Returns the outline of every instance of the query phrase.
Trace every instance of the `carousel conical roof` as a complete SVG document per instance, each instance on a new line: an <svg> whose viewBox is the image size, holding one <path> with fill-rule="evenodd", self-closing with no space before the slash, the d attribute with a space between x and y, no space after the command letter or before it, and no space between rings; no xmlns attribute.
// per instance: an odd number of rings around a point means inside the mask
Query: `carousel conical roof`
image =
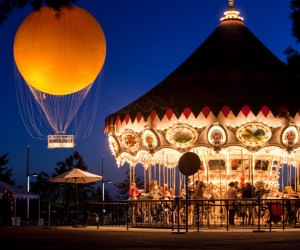
<svg viewBox="0 0 300 250"><path fill-rule="evenodd" d="M266 105L275 117L283 107L292 116L300 109L300 102L295 89L299 80L289 69L286 64L281 61L247 28L241 20L230 19L223 20L220 24L204 42L176 69L156 86L139 98L120 110L106 117L106 124L114 124L119 118L122 122L127 114L133 121L139 113L146 120L153 110L161 119L170 108L177 117L181 115L185 108L189 108L196 117L204 109L208 109L216 115L225 107L229 108L235 115L245 106L249 107L255 115Z"/></svg>

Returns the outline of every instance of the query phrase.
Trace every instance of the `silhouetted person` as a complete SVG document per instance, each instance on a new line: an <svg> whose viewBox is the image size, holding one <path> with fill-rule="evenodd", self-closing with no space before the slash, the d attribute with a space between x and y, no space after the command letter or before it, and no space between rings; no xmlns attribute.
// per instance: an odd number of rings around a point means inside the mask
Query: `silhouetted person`
<svg viewBox="0 0 300 250"><path fill-rule="evenodd" d="M11 219L12 217L12 212L11 205L13 201L12 199L13 199L11 192L8 189L4 188L3 187L2 205L2 219L3 225L4 227L8 227L12 225Z"/></svg>
<svg viewBox="0 0 300 250"><path fill-rule="evenodd" d="M83 225L85 228L88 224L89 212L90 211L86 209L84 210L83 219Z"/></svg>
<svg viewBox="0 0 300 250"><path fill-rule="evenodd" d="M235 225L234 221L235 211L235 201L237 198L237 190L234 182L230 182L229 185L229 187L227 191L228 206L229 214L229 225Z"/></svg>
<svg viewBox="0 0 300 250"><path fill-rule="evenodd" d="M255 187L251 185L251 182L246 182L246 187L243 189L242 194L242 198L254 198L255 196Z"/></svg>
<svg viewBox="0 0 300 250"><path fill-rule="evenodd" d="M248 224L251 224L251 221L253 217L253 205L251 200L245 200L243 201L242 202L242 212L243 210L242 217L242 225L244 225L246 216L248 216ZM251 185L251 183L249 180L247 183L246 181L246 186L247 187L243 188L242 194L242 198L248 199L256 197L255 196L255 187Z"/></svg>

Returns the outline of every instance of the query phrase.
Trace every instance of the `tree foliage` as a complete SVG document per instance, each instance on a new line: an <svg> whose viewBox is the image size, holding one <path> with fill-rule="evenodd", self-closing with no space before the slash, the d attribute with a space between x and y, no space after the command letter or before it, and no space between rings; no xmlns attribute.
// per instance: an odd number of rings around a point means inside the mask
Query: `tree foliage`
<svg viewBox="0 0 300 250"><path fill-rule="evenodd" d="M51 176L44 172L39 173L37 177L35 182L32 182L31 191L40 195L41 199L41 207L43 211L47 210L48 204L51 203L51 210L55 212L57 219L62 220L67 220L74 215L74 211L79 210L79 211L83 210L84 204L86 201L93 200L101 200L102 196L102 192L101 188L96 188L95 185L97 183L77 184L78 204L76 204L76 188L75 184L71 183L57 183L49 182L50 178L61 174L70 170L74 168L78 168L87 172L88 168L82 156L75 150L70 156L66 157L64 161L57 162L57 166ZM106 199L109 200L110 198L108 193L106 191Z"/></svg>
<svg viewBox="0 0 300 250"><path fill-rule="evenodd" d="M284 53L287 57L287 63L290 69L294 72L295 72L298 77L300 77L300 55L298 51L291 47L288 47L284 52Z"/></svg>
<svg viewBox="0 0 300 250"><path fill-rule="evenodd" d="M24 7L29 5L31 6L33 10L39 10L43 5L48 6L58 11L63 7L70 7L73 3L77 1L78 0L0 0L0 23L7 19L8 19L9 15L12 13L15 8L24 8Z"/></svg>
<svg viewBox="0 0 300 250"><path fill-rule="evenodd" d="M8 153L6 153L1 156L0 157L0 181L2 181L9 184L14 185L15 185L15 181L16 180L12 179L13 172L12 174L12 169L7 167L6 165L7 165L9 161L8 157Z"/></svg>
<svg viewBox="0 0 300 250"><path fill-rule="evenodd" d="M55 169L55 176L61 174L74 168L78 168L82 170L86 171L88 168L81 155L76 151L74 153L68 157L63 161L61 161L57 162L57 166Z"/></svg>
<svg viewBox="0 0 300 250"><path fill-rule="evenodd" d="M298 44L300 41L300 0L291 0L290 4L291 10L290 18L292 21L292 34L295 38ZM295 49L291 47L288 47L284 52L284 53L287 57L287 63L290 69L294 72L295 72L298 77L300 77L300 56L299 52Z"/></svg>
<svg viewBox="0 0 300 250"><path fill-rule="evenodd" d="M58 207L61 204L67 204L72 207L76 207L76 186L70 183L66 184L60 183L51 183L55 188L57 195L55 202ZM65 161L61 161L57 162L57 166L55 169L55 174L52 174L52 177L59 175L72 169L77 168L82 170L87 171L88 167L84 161L82 156L76 151L74 153L65 159ZM77 187L78 200L81 201L86 199L92 195L94 191L94 187L95 183L91 183L87 184L78 184Z"/></svg>
<svg viewBox="0 0 300 250"><path fill-rule="evenodd" d="M49 174L43 171L39 173L35 179L35 182L30 182L31 190L29 190L33 193L39 194L40 196L40 206L41 211L46 211L48 210L48 206L51 201L55 199L56 195L56 191L53 186L52 183L49 182L50 177Z"/></svg>
<svg viewBox="0 0 300 250"><path fill-rule="evenodd" d="M291 0L290 4L291 10L290 18L292 19L292 34L296 39L299 44L300 40L300 0Z"/></svg>

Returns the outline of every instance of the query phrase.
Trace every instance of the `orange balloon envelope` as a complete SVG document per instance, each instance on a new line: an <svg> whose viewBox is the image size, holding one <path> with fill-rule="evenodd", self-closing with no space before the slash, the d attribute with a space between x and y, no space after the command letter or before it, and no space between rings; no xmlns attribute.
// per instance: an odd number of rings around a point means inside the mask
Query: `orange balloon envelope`
<svg viewBox="0 0 300 250"><path fill-rule="evenodd" d="M52 95L67 95L81 90L93 83L103 66L106 54L106 43L103 31L97 20L89 13L85 10L76 6L69 8L63 8L59 13L48 7L44 7L37 11L32 12L21 24L16 34L14 42L14 57L18 70L28 85L40 91Z"/></svg>

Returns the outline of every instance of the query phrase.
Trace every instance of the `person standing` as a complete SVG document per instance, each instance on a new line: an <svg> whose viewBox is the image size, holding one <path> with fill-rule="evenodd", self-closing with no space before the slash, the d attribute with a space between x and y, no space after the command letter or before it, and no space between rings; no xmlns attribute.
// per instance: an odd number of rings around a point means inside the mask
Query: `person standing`
<svg viewBox="0 0 300 250"><path fill-rule="evenodd" d="M244 225L245 221L245 217L248 216L248 224L251 224L251 222L253 218L253 201L250 199L255 197L255 188L251 183L249 180L245 185L246 185L242 192L242 198L245 199L242 203L242 212L243 210L242 216L243 220L242 221L242 225Z"/></svg>
<svg viewBox="0 0 300 250"><path fill-rule="evenodd" d="M229 219L229 225L235 225L234 221L235 211L235 201L237 198L237 190L234 182L230 182L229 185L229 189L228 187L226 198L227 196L228 201Z"/></svg>
<svg viewBox="0 0 300 250"><path fill-rule="evenodd" d="M205 186L203 182L198 180L197 180L195 184L194 192L193 195L193 199L203 199L203 190Z"/></svg>
<svg viewBox="0 0 300 250"><path fill-rule="evenodd" d="M251 185L251 182L249 181L247 182L246 183L246 187L243 189L242 194L242 198L254 198L255 196L255 187Z"/></svg>
<svg viewBox="0 0 300 250"><path fill-rule="evenodd" d="M134 182L132 182L130 186L128 194L129 194L129 199L132 200L136 200L140 193L137 187L136 188L136 183Z"/></svg>
<svg viewBox="0 0 300 250"><path fill-rule="evenodd" d="M83 226L86 227L88 226L89 212L90 211L85 208L84 210L83 217Z"/></svg>
<svg viewBox="0 0 300 250"><path fill-rule="evenodd" d="M7 227L12 226L12 211L13 199L12 194L7 188L3 188L2 202L2 206L1 210L2 214L2 222L4 227Z"/></svg>

